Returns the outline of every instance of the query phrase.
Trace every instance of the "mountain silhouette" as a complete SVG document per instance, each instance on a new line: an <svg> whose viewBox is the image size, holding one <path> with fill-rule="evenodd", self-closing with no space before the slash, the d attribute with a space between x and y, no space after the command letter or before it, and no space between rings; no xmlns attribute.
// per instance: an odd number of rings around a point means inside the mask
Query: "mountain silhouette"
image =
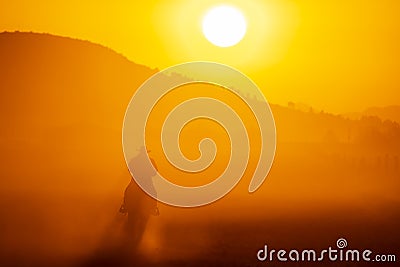
<svg viewBox="0 0 400 267"><path fill-rule="evenodd" d="M387 120L395 122L400 123L400 106L398 105L390 105L392 106L380 107L372 107L368 108L361 112L355 112L342 114L346 117L353 120L357 120L363 117L377 117L382 120L385 121Z"/></svg>
<svg viewBox="0 0 400 267"><path fill-rule="evenodd" d="M382 119L383 120L389 120L394 121L400 123L400 106L398 105L391 105L393 106L381 107L373 107L366 109L363 113L363 115L368 116L376 116Z"/></svg>
<svg viewBox="0 0 400 267"><path fill-rule="evenodd" d="M124 57L105 47L85 41L76 40L69 38L53 36L48 34L22 33L1 33L0 38L1 80L1 118L11 124L19 119L27 121L36 126L49 124L58 125L87 122L91 124L105 125L110 128L120 128L126 106L133 92L142 82L157 71L129 61ZM38 127L31 128L33 135Z"/></svg>

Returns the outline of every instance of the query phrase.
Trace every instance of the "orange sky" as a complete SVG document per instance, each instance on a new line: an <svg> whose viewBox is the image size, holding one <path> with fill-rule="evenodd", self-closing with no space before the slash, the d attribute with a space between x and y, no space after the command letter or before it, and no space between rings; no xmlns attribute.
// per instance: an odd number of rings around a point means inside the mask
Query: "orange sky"
<svg viewBox="0 0 400 267"><path fill-rule="evenodd" d="M262 89L268 100L273 103L284 104L291 101L307 103L319 109L335 112L358 111L370 106L381 106L399 103L400 67L400 22L398 18L400 11L400 2L384 0L380 1L313 1L309 0L287 1L282 0L252 1L243 0L221 1L208 0L202 1L187 0L151 1L81 1L73 0L62 3L48 0L24 1L16 1L2 2L0 10L0 31L25 31L44 32L87 40L107 46L128 57L132 61L152 67L164 68L171 65L194 60L208 60L228 64L239 69L252 78ZM210 7L222 3L231 3L242 10L248 22L248 32L242 42L232 48L218 48L205 41L200 28L201 18Z"/></svg>

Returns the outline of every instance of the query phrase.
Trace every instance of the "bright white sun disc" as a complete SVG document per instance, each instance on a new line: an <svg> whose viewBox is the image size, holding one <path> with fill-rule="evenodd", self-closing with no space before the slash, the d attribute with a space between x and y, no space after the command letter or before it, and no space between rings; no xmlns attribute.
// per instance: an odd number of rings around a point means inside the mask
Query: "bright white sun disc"
<svg viewBox="0 0 400 267"><path fill-rule="evenodd" d="M203 33L207 40L213 44L220 47L229 47L235 45L240 42L245 35L247 27L245 18L241 12L237 8L230 6L223 5L221 6L215 7L208 11L203 19L202 26Z"/></svg>

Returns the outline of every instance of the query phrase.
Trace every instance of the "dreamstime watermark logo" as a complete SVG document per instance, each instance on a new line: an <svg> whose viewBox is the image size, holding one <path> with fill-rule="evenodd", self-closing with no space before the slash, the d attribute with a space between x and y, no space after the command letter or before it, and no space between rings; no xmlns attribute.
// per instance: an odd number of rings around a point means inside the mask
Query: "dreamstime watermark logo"
<svg viewBox="0 0 400 267"><path fill-rule="evenodd" d="M347 247L348 243L347 245L347 240L343 238L339 238L336 243L336 244L339 249L343 249L343 248Z"/></svg>
<svg viewBox="0 0 400 267"><path fill-rule="evenodd" d="M267 261L272 262L274 261L285 262L289 261L294 262L312 262L328 260L333 262L337 261L354 262L358 262L362 261L369 262L396 262L396 255L392 254L375 254L369 249L365 249L361 250L357 249L346 249L348 245L347 240L343 238L339 238L336 243L336 248L329 247L325 249L318 251L311 249L298 250L296 249L287 250L283 249L277 250L273 249L269 250L267 244L257 252L257 259L260 261Z"/></svg>
<svg viewBox="0 0 400 267"><path fill-rule="evenodd" d="M270 108L261 91L248 77L237 70L222 64L207 62L190 62L171 67L157 73L142 84L135 93L130 102L125 115L123 129L123 148L125 160L134 179L145 192L154 198L166 204L183 207L192 207L204 205L217 200L227 194L240 180L248 167L250 156L254 161L254 153L257 157L257 161L248 190L254 193L261 185L267 176L273 162L276 144L276 135L274 119ZM186 158L182 151L180 137L184 128L199 120L206 120L222 127L229 139L230 147L221 149L229 149L229 162L221 174L209 183L196 186L184 186L170 182L174 179L167 174L158 172L154 163L157 159L148 154L138 157L138 152L149 148L148 141L161 140L162 157L178 170L185 174L195 174L208 169L214 162L218 151L217 146L211 138L204 138L197 144L201 156L195 160ZM208 85L219 87L218 92L211 95L205 95L203 89L188 91L191 85L196 86ZM170 109L157 115L157 106L166 107ZM150 130L159 128L159 136L153 132L150 137ZM237 101L234 106L230 105L233 100ZM181 97L190 95L190 98ZM206 128L203 133L208 133Z"/></svg>

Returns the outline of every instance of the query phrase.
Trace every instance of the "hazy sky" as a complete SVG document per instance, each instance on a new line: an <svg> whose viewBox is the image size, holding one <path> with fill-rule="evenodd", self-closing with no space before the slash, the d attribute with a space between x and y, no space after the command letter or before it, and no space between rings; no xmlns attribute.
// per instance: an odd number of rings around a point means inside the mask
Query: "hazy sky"
<svg viewBox="0 0 400 267"><path fill-rule="evenodd" d="M235 67L247 74L261 87L268 100L273 103L284 104L291 101L307 103L319 109L335 112L358 111L370 106L381 106L399 103L400 67L400 18L400 2L395 0L365 1L358 0L314 1L309 0L281 1L277 0L255 1L244 0L220 1L207 0L203 1L186 0L142 1L84 1L70 0L63 3L47 0L25 1L7 1L3 0L0 10L0 31L24 31L43 32L87 40L107 46L124 55L134 62L152 67L162 68L187 61L206 60L224 63ZM201 20L207 10L220 3L230 3L242 10L248 23L248 31L242 42L232 48L218 48L209 43L203 36L201 30Z"/></svg>

